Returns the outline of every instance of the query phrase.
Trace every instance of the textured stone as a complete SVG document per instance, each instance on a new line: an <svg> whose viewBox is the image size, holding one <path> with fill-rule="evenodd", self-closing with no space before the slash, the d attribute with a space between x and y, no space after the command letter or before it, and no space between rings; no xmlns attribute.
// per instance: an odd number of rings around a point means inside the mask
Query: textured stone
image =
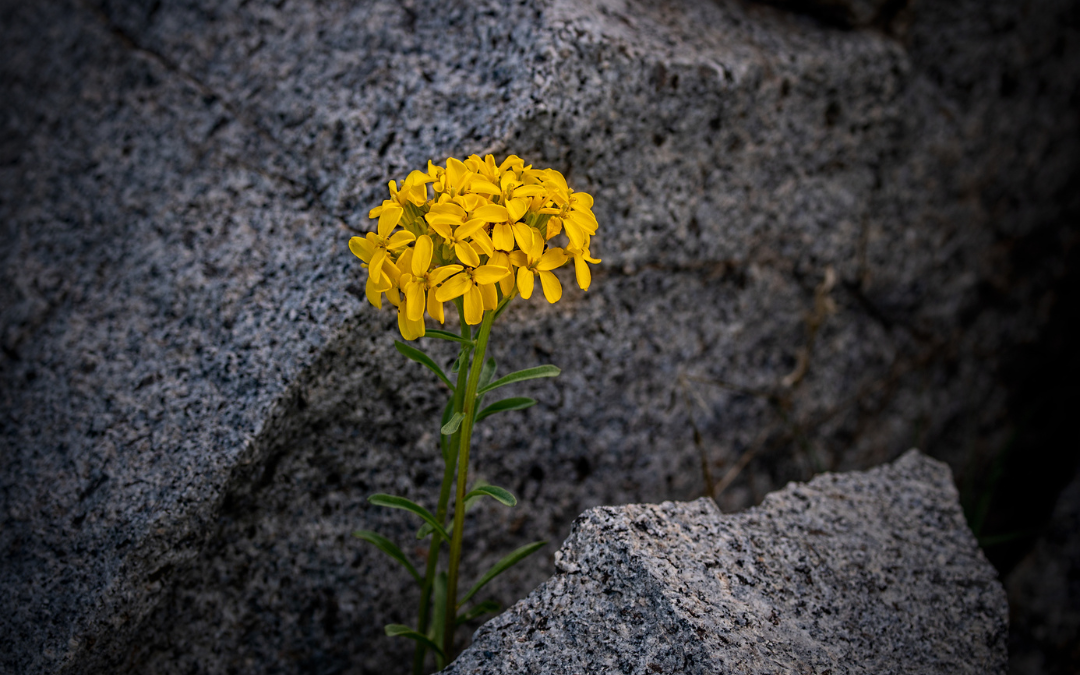
<svg viewBox="0 0 1080 675"><path fill-rule="evenodd" d="M864 473L826 474L768 495L761 506L736 515L722 515L711 500L595 508L579 517L555 559L556 575L502 615L479 628L469 649L444 671L447 675L571 673L776 673L1005 673L1008 612L1005 592L966 525L948 467L913 450L892 464Z"/></svg>
<svg viewBox="0 0 1080 675"><path fill-rule="evenodd" d="M394 320L361 300L362 273L344 245L393 178L446 154L514 152L564 171L574 186L596 194L601 264L586 295L570 286L561 304L521 303L496 330L494 354L506 370L551 361L565 369L560 379L521 387L541 404L478 430L474 474L514 490L521 502L514 512L483 505L470 523L469 570L482 569L516 545L541 537L561 541L575 516L592 505L693 498L708 484L700 467L735 478L719 499L725 509L743 508L774 488L824 469L867 467L891 459L915 442L958 468L995 450L1008 434L1007 393L998 368L1011 346L1039 335L1072 231L1058 226L1078 213L1075 3L916 3L903 33L842 29L775 8L732 1L323 2L2 0L0 24L0 473L0 667L13 672L386 672L410 647L381 635L383 622L409 622L414 593L406 576L348 535L359 526L379 530L405 544L416 524L363 502L372 491L397 492L431 505L436 479L435 425L443 394L425 373L393 351ZM507 605L552 573L552 558L541 554L490 587Z"/></svg>

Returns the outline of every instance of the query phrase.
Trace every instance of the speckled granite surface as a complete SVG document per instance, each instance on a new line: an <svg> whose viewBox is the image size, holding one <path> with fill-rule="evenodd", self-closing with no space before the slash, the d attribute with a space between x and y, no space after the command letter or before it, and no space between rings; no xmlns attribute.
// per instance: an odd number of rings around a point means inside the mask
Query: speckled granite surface
<svg viewBox="0 0 1080 675"><path fill-rule="evenodd" d="M444 673L457 675L618 673L648 675L652 673L832 673L1005 674L1008 606L1004 590L965 523L948 468L913 450L892 464L864 473L826 474L768 495L762 505L740 514L722 515L711 500L595 508L579 517L555 559L556 575L519 603L477 631L472 645Z"/></svg>
<svg viewBox="0 0 1080 675"><path fill-rule="evenodd" d="M589 294L569 290L557 309L538 302L517 307L497 329L494 353L506 370L553 361L565 375L526 389L541 405L478 431L475 474L514 490L522 502L515 511L479 510L469 564L482 567L525 540L565 538L571 520L591 505L694 498L703 491L702 455L718 479L749 452L769 461L751 462L721 498L723 509L742 508L784 483L826 468L868 467L897 456L914 442L957 465L996 446L1006 432L1000 354L1041 330L1065 238L1054 223L1076 203L1069 189L1080 155L1072 104L1078 72L1070 2L1047 1L1031 12L1009 2L919 3L893 27L843 30L802 15L740 2L622 2L614 0L450 3L445 2L0 1L0 556L0 667L18 672L385 672L409 647L381 636L382 623L411 621L408 579L348 535L365 526L407 542L411 522L366 506L365 495L389 490L429 503L435 490L434 429L442 394L393 351L393 318L362 303L360 270L344 245L391 179L428 159L480 151L515 152L558 169L597 198L599 267ZM492 585L492 594L508 605L552 572L550 553ZM1025 267L1031 249L1050 253Z"/></svg>

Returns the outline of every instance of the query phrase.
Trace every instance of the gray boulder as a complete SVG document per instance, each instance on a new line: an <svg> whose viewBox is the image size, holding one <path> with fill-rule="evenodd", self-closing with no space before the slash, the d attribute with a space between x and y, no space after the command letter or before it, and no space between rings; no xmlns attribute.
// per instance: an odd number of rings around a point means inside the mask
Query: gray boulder
<svg viewBox="0 0 1080 675"><path fill-rule="evenodd" d="M966 525L948 467L913 450L890 465L862 473L826 474L768 495L762 505L736 515L722 515L711 500L595 508L579 517L555 559L556 576L476 633L472 645L443 673L458 675L573 673L675 674L746 673L1004 674L1007 662L1008 606L1003 588Z"/></svg>
<svg viewBox="0 0 1080 675"><path fill-rule="evenodd" d="M407 657L409 644L382 636L384 622L410 622L415 593L406 575L349 536L355 528L377 529L405 545L416 524L364 502L371 492L396 492L430 505L437 487L435 424L444 395L430 377L393 351L394 317L364 304L360 268L345 246L394 177L448 155L513 152L563 171L574 186L596 195L598 269L588 294L568 288L561 304L521 303L496 328L493 350L505 371L553 361L565 375L524 390L542 403L509 422L493 420L477 433L474 474L515 491L521 502L514 512L483 506L469 523L468 570L481 569L526 540L565 538L572 519L592 505L687 499L715 490L725 511L746 507L774 488L825 469L869 467L894 458L915 442L959 469L991 455L1009 431L1008 388L999 369L1012 346L1037 337L1046 321L1067 238L1059 224L1076 213L1078 57L1068 38L1073 2L1046 0L1030 10L1010 2L915 3L904 22L852 31L773 7L732 1L544 0L471 2L170 0L155 2L1 0L0 9L0 631L0 667L13 673L386 671ZM490 587L506 606L552 573L553 558L540 555Z"/></svg>

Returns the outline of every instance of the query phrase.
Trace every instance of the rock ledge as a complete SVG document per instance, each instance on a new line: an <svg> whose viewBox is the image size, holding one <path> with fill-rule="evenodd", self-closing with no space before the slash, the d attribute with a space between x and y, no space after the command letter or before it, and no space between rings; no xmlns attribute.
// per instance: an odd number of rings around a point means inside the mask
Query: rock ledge
<svg viewBox="0 0 1080 675"><path fill-rule="evenodd" d="M557 573L524 600L478 630L473 643L444 673L833 673L1004 673L1006 669L1007 604L1004 590L965 523L947 466L912 450L892 464L866 472L822 475L805 484L792 484L768 496L761 506L736 515L723 515L710 500L597 508L584 512L556 557Z"/></svg>

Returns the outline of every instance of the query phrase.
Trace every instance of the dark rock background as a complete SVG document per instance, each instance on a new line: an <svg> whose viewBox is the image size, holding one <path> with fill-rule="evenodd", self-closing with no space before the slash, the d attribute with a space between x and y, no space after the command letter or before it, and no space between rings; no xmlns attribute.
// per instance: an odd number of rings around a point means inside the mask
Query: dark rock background
<svg viewBox="0 0 1080 675"><path fill-rule="evenodd" d="M405 544L415 524L363 501L373 491L391 491L431 504L438 480L434 428L443 392L393 350L394 317L362 302L362 274L346 246L391 179L446 155L511 152L563 171L573 185L596 195L598 269L588 294L568 289L562 303L520 303L496 329L495 354L506 370L551 361L565 370L559 379L518 387L541 405L485 424L476 441L476 475L514 490L522 502L513 512L483 506L469 524L474 570L531 539L563 540L575 515L594 505L693 498L711 490L724 510L742 509L793 479L881 464L915 445L953 467L970 525L1003 575L1031 550L1076 462L1077 284L1079 12L1072 2L841 3L645 2L115 2L51 0L0 4L0 220L5 231L0 296L0 665L14 672L385 672L409 647L381 636L384 622L413 622L407 576L349 535L357 527L377 529ZM507 605L551 574L555 544L490 588ZM1066 660L1049 657L1014 664L1018 672L1066 672ZM1031 594L1011 594L1015 614Z"/></svg>

